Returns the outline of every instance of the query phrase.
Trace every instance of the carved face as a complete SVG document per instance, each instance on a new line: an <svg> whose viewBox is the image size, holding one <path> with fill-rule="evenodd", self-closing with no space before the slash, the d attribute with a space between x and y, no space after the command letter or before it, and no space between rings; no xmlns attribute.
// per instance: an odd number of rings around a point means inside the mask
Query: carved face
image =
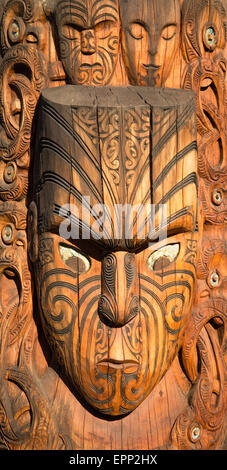
<svg viewBox="0 0 227 470"><path fill-rule="evenodd" d="M137 0L120 0L121 16L123 27L123 54L131 83L143 86L155 86L159 87L163 85L170 72L178 45L180 29L180 10L177 0L169 0L167 5L166 0L144 0L142 3Z"/></svg>
<svg viewBox="0 0 227 470"><path fill-rule="evenodd" d="M189 314L193 294L195 278L196 238L192 234L184 235L180 234L139 253L120 252L110 253L98 260L87 254L74 244L69 243L57 235L49 232L42 235L39 240L39 259L37 264L36 277L39 285L38 294L44 326L59 362L64 366L75 387L92 407L107 415L122 415L134 410L147 396L162 377L171 364L182 343L183 335Z"/></svg>
<svg viewBox="0 0 227 470"><path fill-rule="evenodd" d="M32 313L31 286L31 279L27 259L26 220L26 211L21 203L6 202L1 204L0 209L0 316L2 324L2 341L10 345L17 341L20 334L29 318L31 317ZM6 335L6 324L8 331ZM18 323L18 317L20 320Z"/></svg>
<svg viewBox="0 0 227 470"><path fill-rule="evenodd" d="M117 0L108 0L103 3L101 0L73 0L71 1L65 0L58 3L56 10L56 19L59 37L61 58L70 81L75 84L92 85L105 85L110 81L116 65L118 57L119 43L119 33L120 29L119 22L118 4Z"/></svg>
<svg viewBox="0 0 227 470"><path fill-rule="evenodd" d="M106 105L99 97L101 88L71 87L47 90L42 95L40 122L43 126L39 136L39 149L34 168L34 191L35 201L31 207L31 257L35 263L37 292L44 331L54 354L74 389L95 409L104 414L115 416L129 413L142 403L170 366L181 345L193 297L197 243L196 223L197 218L196 153L193 142L195 126L190 126L195 113L188 106L192 99L184 91L181 100L187 111L180 114L179 138L176 138L175 111L179 107L165 109L169 92L142 88L141 95L157 97L165 96L164 109L146 105L145 100L129 87L119 97L119 91L112 87ZM164 203L167 209L164 224L169 227L166 238L149 247L155 229L156 240L165 225L158 226L157 215ZM145 230L141 237L141 229L152 212L142 212L142 207L152 210L149 201L154 201L155 210L151 230ZM120 214L119 207L131 205L139 209L128 224L126 213ZM119 228L121 221L133 227L132 231L115 232L112 228ZM101 203L110 209L98 226ZM67 218L71 226L69 238L64 228ZM71 104L83 95L84 104L80 106ZM150 136L150 113L152 113L152 140ZM97 106L93 109L93 97L96 96ZM39 227L38 244L34 241ZM116 106L116 92L121 103ZM74 231L76 227L80 229L77 236ZM170 92L172 101L176 92ZM87 213L88 198L90 209Z"/></svg>

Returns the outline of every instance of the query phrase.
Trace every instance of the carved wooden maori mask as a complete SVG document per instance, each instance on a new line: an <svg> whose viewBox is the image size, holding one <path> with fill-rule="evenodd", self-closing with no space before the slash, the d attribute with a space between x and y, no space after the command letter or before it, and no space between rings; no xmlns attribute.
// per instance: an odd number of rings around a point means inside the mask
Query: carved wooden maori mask
<svg viewBox="0 0 227 470"><path fill-rule="evenodd" d="M120 8L122 25L123 55L131 83L136 85L149 86L163 86L170 72L177 49L178 49L180 36L180 8L177 0L168 0L168 8L165 0L145 0L142 2L139 0L120 0Z"/></svg>
<svg viewBox="0 0 227 470"><path fill-rule="evenodd" d="M34 201L30 209L30 253L34 264L41 318L47 339L59 363L71 381L74 389L95 409L104 414L115 416L126 414L133 410L144 400L166 372L180 348L192 302L195 282L195 265L197 254L197 211L195 121L193 96L189 93L142 89L83 89L69 86L58 90L47 90L43 95L41 106L40 127L37 135L38 151L36 155L34 173ZM113 237L115 206L131 204L148 209L153 202L156 208L151 231L147 230L141 238L136 228L141 221L139 214L130 237ZM158 226L158 208L166 203L166 217ZM83 214L83 198L86 194L85 205L90 201L90 218ZM104 219L97 225L102 204L109 208ZM167 239L156 241L164 228L167 232ZM67 238L66 227L71 233ZM155 243L149 246L153 236ZM88 225L91 230L88 238ZM97 236L101 227L101 236Z"/></svg>
<svg viewBox="0 0 227 470"><path fill-rule="evenodd" d="M58 2L55 11L61 58L70 82L75 84L92 85L103 85L108 84L112 76L118 59L120 27L118 7L118 0L97 1L91 0L74 0L72 1L64 0Z"/></svg>
<svg viewBox="0 0 227 470"><path fill-rule="evenodd" d="M28 265L27 254L26 223L27 213L22 204L13 202L5 202L0 205L0 281L1 285L0 298L1 340L2 351L8 347L8 356L10 357L10 348L18 339L23 334L32 315L31 281L31 277ZM1 351L0 360L4 359Z"/></svg>

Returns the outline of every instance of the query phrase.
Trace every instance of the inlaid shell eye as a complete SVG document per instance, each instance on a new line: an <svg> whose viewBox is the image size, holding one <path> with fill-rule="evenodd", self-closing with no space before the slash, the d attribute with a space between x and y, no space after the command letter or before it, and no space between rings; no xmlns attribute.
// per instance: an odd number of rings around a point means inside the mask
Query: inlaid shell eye
<svg viewBox="0 0 227 470"><path fill-rule="evenodd" d="M219 287L221 280L219 273L216 271L214 271L209 274L208 283L209 287L213 288L218 287Z"/></svg>
<svg viewBox="0 0 227 470"><path fill-rule="evenodd" d="M16 166L14 162L11 162L7 164L4 170L4 179L7 184L11 183L15 180L16 176L16 172L17 170Z"/></svg>
<svg viewBox="0 0 227 470"><path fill-rule="evenodd" d="M203 39L205 47L209 50L212 51L217 47L218 39L218 31L215 25L211 24L207 24L204 26L203 35Z"/></svg>
<svg viewBox="0 0 227 470"><path fill-rule="evenodd" d="M60 255L64 263L73 270L78 273L85 273L89 271L91 266L91 263L89 259L73 248L62 245L60 245L59 248Z"/></svg>
<svg viewBox="0 0 227 470"><path fill-rule="evenodd" d="M2 235L2 239L5 244L11 244L13 240L14 236L14 232L13 227L11 224L8 224L3 227L1 235Z"/></svg>
<svg viewBox="0 0 227 470"><path fill-rule="evenodd" d="M16 43L20 42L23 38L23 36L25 28L24 24L21 18L17 18L17 17L11 20L8 27L8 33L7 31L8 36L8 40L9 39L11 43Z"/></svg>
<svg viewBox="0 0 227 470"><path fill-rule="evenodd" d="M179 253L180 249L180 244L171 244L163 247L156 251L150 255L147 261L148 268L154 271L162 270L162 269L167 267L174 261L175 261Z"/></svg>

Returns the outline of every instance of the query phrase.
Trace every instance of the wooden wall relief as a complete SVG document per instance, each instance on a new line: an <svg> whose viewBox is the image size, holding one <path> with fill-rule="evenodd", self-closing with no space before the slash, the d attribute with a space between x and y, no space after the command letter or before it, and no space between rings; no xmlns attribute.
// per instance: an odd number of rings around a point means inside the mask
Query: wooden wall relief
<svg viewBox="0 0 227 470"><path fill-rule="evenodd" d="M226 229L227 207L227 103L226 86L227 36L227 4L226 0L23 0L0 0L0 369L0 449L29 449L182 449L226 449L227 370L226 306L227 296L227 240Z"/></svg>

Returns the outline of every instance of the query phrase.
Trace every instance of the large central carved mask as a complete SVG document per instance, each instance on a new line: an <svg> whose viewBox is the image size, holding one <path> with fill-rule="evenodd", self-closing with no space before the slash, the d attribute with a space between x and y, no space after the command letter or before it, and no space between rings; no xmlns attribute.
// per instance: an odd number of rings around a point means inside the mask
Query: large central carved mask
<svg viewBox="0 0 227 470"><path fill-rule="evenodd" d="M198 236L197 183L196 179L197 163L195 115L193 94L186 92L140 87L122 88L67 86L60 89L48 89L42 93L33 178L34 197L30 207L30 255L35 267L35 277L41 318L47 340L59 364L71 383L72 390L83 398L94 409L102 414L116 416L127 414L140 405L167 371L181 346L193 299Z"/></svg>

